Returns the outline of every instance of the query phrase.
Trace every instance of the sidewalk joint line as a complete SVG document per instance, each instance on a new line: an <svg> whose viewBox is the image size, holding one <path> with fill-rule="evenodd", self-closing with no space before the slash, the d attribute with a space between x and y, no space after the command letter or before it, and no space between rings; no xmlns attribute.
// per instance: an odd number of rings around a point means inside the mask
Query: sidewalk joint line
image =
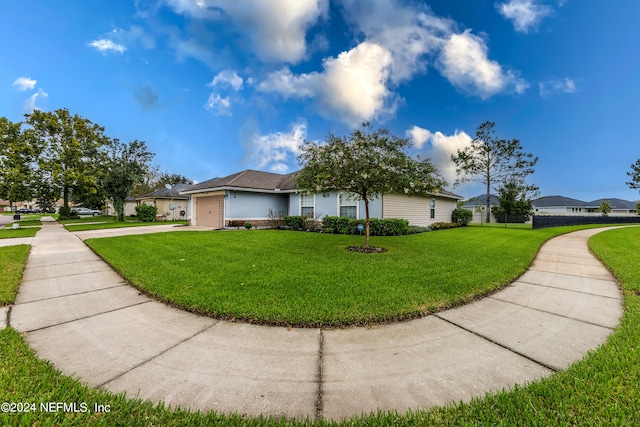
<svg viewBox="0 0 640 427"><path fill-rule="evenodd" d="M35 280L56 279L59 277L70 277L79 276L83 274L100 273L104 271L110 271L108 270L114 271L113 268L109 267L109 264L105 263L104 261L100 260L108 267L103 270L99 270L87 271L80 273L66 274L62 274L59 276L51 276L47 275L47 277L43 277L39 279L33 279L25 280L28 282ZM65 264L50 264L40 267L29 267L30 269L34 268L38 268L47 267L54 265L67 265ZM22 286L22 281L20 281L20 285ZM28 269L25 267L25 272ZM94 260L89 262L95 262Z"/></svg>
<svg viewBox="0 0 640 427"><path fill-rule="evenodd" d="M26 301L18 303L15 303L15 305L24 305L32 303L45 301L54 300L61 298L92 293L109 289L113 289L126 286L130 286L125 282L119 284L111 285L103 288L81 291L68 294L52 296L43 298Z"/></svg>
<svg viewBox="0 0 640 427"><path fill-rule="evenodd" d="M597 294L590 292L580 291L569 289L564 288L556 286L542 284L529 282L522 280L517 281L524 284L526 284L535 286L539 286L552 289L556 289L580 294L593 296L611 299L617 300L621 300L621 297L614 297L605 295ZM579 277L578 275L573 277ZM616 284L616 289L618 289L617 286ZM611 282L615 283L613 280ZM603 279L598 279L601 280ZM514 284L515 286L515 281Z"/></svg>
<svg viewBox="0 0 640 427"><path fill-rule="evenodd" d="M324 408L323 403L323 357L324 339L323 330L321 327L319 330L319 340L318 363L318 391L316 403L316 421L322 420L323 416L323 412Z"/></svg>
<svg viewBox="0 0 640 427"><path fill-rule="evenodd" d="M529 309L543 313L579 322L608 329L613 331L614 328L595 323L590 321L578 319L564 315L541 309L524 305L510 301L501 299L494 296L496 295L492 295L487 297L501 302Z"/></svg>
<svg viewBox="0 0 640 427"><path fill-rule="evenodd" d="M551 366L543 362L537 360L527 355L505 345L495 341L477 332L467 328L459 324L447 319L441 317L437 314L434 314L434 316L450 324L463 330L487 341L495 345L524 358L528 360L553 372L553 373L558 372L559 369Z"/></svg>
<svg viewBox="0 0 640 427"><path fill-rule="evenodd" d="M105 314L110 313L148 303L153 302L153 300L148 300L125 306L90 315L85 316L51 325L49 325L34 329L25 331L23 332L30 333L35 332L47 329L54 327L63 325L81 320L83 320L98 316Z"/></svg>
<svg viewBox="0 0 640 427"><path fill-rule="evenodd" d="M207 326L201 330L187 337L173 345L162 351L142 361L134 366L110 379L102 383L97 385L96 388L102 388L109 383L142 366L162 355L165 354L171 350L201 334L217 325L220 321L216 321L214 324Z"/></svg>

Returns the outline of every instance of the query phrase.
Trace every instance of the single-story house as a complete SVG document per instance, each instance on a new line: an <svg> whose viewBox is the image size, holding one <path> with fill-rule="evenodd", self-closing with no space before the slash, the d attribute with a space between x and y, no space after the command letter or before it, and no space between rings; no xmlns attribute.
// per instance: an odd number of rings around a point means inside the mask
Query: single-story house
<svg viewBox="0 0 640 427"><path fill-rule="evenodd" d="M190 218L189 196L180 193L190 189L194 186L190 184L177 184L169 188L164 188L135 198L138 205L143 204L156 206L157 210L158 216L162 216L165 220L180 220Z"/></svg>
<svg viewBox="0 0 640 427"><path fill-rule="evenodd" d="M636 202L629 201L616 198L609 198L599 199L589 202L583 201L562 196L545 196L537 199L533 201L534 214L539 215L587 215L591 214L602 215L599 211L600 206L603 201L608 201L611 207L610 215L628 215L636 213Z"/></svg>
<svg viewBox="0 0 640 427"><path fill-rule="evenodd" d="M293 216L300 215L320 219L325 216L340 216L364 219L366 217L364 203L345 193L311 194L302 193L297 190L292 179L293 173L281 174L251 170L245 170L228 176L209 180L195 185L180 194L191 196L191 224L220 228L240 225L245 222L250 222L255 226L264 226L269 225L270 214L277 216ZM408 220L410 225L427 226L434 222L449 222L457 201L463 198L446 190L430 196L409 196L402 194L384 194L370 201L370 218L403 218Z"/></svg>
<svg viewBox="0 0 640 427"><path fill-rule="evenodd" d="M125 200L124 211L124 215L127 216L136 215L135 207L138 206L134 196L128 196ZM105 204L104 211L106 215L111 215L113 216L117 215L116 211L112 200L108 199Z"/></svg>

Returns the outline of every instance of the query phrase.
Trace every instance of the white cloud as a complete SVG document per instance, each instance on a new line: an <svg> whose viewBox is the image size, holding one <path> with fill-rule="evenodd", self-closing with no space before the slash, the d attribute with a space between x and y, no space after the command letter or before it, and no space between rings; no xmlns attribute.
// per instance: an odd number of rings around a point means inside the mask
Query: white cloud
<svg viewBox="0 0 640 427"><path fill-rule="evenodd" d="M541 97L545 98L555 93L562 93L571 94L576 92L577 90L574 80L567 78L560 79L554 79L547 81L539 83L539 92Z"/></svg>
<svg viewBox="0 0 640 427"><path fill-rule="evenodd" d="M288 69L282 69L271 74L256 87L260 91L278 93L286 98L291 97L301 98L314 97L322 115L340 120L353 127L380 115L394 112L396 108L392 94L387 87L390 72L391 56L389 51L375 43L363 42L351 50L340 53L337 57L325 59L323 65L324 71L295 75Z"/></svg>
<svg viewBox="0 0 640 427"><path fill-rule="evenodd" d="M108 39L98 39L89 43L88 45L95 48L103 53L112 52L124 53L127 49L124 45L115 43Z"/></svg>
<svg viewBox="0 0 640 427"><path fill-rule="evenodd" d="M24 104L24 108L27 112L31 112L35 110L40 110L41 108L36 104L48 98L48 94L41 89L38 89L38 91L27 99L27 100Z"/></svg>
<svg viewBox="0 0 640 427"><path fill-rule="evenodd" d="M176 12L190 15L198 19L219 20L230 18L243 32L247 34L257 55L265 61L280 61L295 63L301 60L307 54L306 35L306 30L328 11L328 0L223 0L166 0Z"/></svg>
<svg viewBox="0 0 640 427"><path fill-rule="evenodd" d="M259 169L268 169L271 171L279 173L285 173L289 171L290 156L296 157L300 151L299 147L304 143L307 133L307 126L305 121L300 121L292 124L289 132L278 132L265 135L256 134L250 135L249 142L250 161Z"/></svg>
<svg viewBox="0 0 640 427"><path fill-rule="evenodd" d="M540 4L537 0L511 0L505 3L497 4L496 6L500 14L513 22L514 27L517 32L528 33L530 29L535 29L542 20L553 13L553 9L549 6ZM560 2L561 7L564 2Z"/></svg>
<svg viewBox="0 0 640 427"><path fill-rule="evenodd" d="M231 102L228 96L223 98L219 94L215 93L211 93L205 105L206 109L211 111L217 115L224 115L231 116Z"/></svg>
<svg viewBox="0 0 640 427"><path fill-rule="evenodd" d="M453 21L438 17L432 14L426 6L411 7L401 4L395 0L380 0L365 3L358 0L342 0L345 19L364 35L367 41L380 45L390 52L392 59L390 67L390 77L392 82L396 83L413 78L415 74L425 72L427 68L427 56L438 51L454 25Z"/></svg>
<svg viewBox="0 0 640 427"><path fill-rule="evenodd" d="M471 144L472 139L469 135L462 131L457 131L452 135L446 135L439 131L433 132L418 126L414 126L406 131L406 136L412 139L417 149L426 149L427 156L431 158L432 162L448 183L452 183L457 179L455 165L451 160L451 156L457 154L458 150L463 149ZM428 147L424 146L428 143Z"/></svg>
<svg viewBox="0 0 640 427"><path fill-rule="evenodd" d="M527 82L518 77L510 70L505 72L498 62L488 59L488 49L483 39L467 30L460 34L452 34L445 44L438 60L438 67L442 75L446 77L453 85L465 91L486 99L502 91L512 89L517 93L522 94L528 87Z"/></svg>
<svg viewBox="0 0 640 427"><path fill-rule="evenodd" d="M31 79L27 77L20 77L13 82L13 86L17 87L18 90L21 91L31 90L34 89L37 82L36 80Z"/></svg>
<svg viewBox="0 0 640 427"><path fill-rule="evenodd" d="M213 78L212 82L207 85L213 87L228 87L236 91L242 90L243 84L243 80L235 71L231 70L224 70L219 73Z"/></svg>
<svg viewBox="0 0 640 427"><path fill-rule="evenodd" d="M224 115L231 116L231 96L228 92L237 92L243 88L243 79L237 75L236 71L230 70L224 70L216 75L211 82L207 84L207 86L218 90L211 93L205 106L205 108L217 115ZM222 96L220 91L227 92L227 96ZM237 101L238 97L234 95L235 100Z"/></svg>

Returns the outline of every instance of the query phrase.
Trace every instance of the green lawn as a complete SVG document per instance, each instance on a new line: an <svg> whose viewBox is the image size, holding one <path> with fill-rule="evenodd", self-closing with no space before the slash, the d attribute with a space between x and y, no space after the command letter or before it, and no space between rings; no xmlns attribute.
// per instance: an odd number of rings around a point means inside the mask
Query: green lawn
<svg viewBox="0 0 640 427"><path fill-rule="evenodd" d="M0 277L0 306L13 303L15 298L30 249L30 245L19 245L15 246L0 247Z"/></svg>
<svg viewBox="0 0 640 427"><path fill-rule="evenodd" d="M40 228L23 228L13 229L10 225L6 227L1 229L0 230L0 239L11 238L33 237Z"/></svg>
<svg viewBox="0 0 640 427"><path fill-rule="evenodd" d="M249 320L267 324L299 326L340 326L392 321L415 317L464 303L492 292L509 283L528 268L543 240L568 229L549 229L537 231L514 229L463 228L406 236L372 238L372 245L386 247L388 251L382 254L365 254L346 251L347 246L361 244L363 237L266 230L234 232L183 232L86 240L87 244L105 259L137 287L160 299L176 304L192 311L221 318Z"/></svg>
<svg viewBox="0 0 640 427"><path fill-rule="evenodd" d="M348 426L416 426L427 425L450 426L497 426L528 425L535 426L613 425L630 426L640 423L640 319L640 273L637 266L640 261L640 228L629 228L601 233L591 239L591 248L616 274L624 291L624 314L620 325L605 344L568 369L526 386L476 399L467 404L456 404L427 411L411 411L407 413L380 413L354 418L341 423L279 420L218 415L212 412L207 413L176 411L157 405L90 388L69 377L62 375L47 362L38 359L19 333L10 328L0 331L0 393L4 402L83 402L92 408L94 403L109 405L109 413L50 413L38 412L18 414L0 413L0 425L29 425L50 426L64 424L70 426L101 425L180 426L184 425L259 426L343 425Z"/></svg>
<svg viewBox="0 0 640 427"><path fill-rule="evenodd" d="M75 219L59 221L58 222L64 225L68 230L73 232L78 231L103 229L129 227L157 225L170 225L187 224L187 220L179 221L165 221L141 222L135 217L125 217L125 222L118 222L116 216L100 216L96 217L82 217L79 219Z"/></svg>

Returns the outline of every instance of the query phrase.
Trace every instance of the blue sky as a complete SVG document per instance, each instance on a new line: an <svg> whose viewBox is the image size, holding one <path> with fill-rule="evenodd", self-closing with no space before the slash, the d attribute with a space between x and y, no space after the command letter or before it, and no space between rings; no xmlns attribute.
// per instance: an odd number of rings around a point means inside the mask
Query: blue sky
<svg viewBox="0 0 640 427"><path fill-rule="evenodd" d="M456 179L450 155L473 139L476 127L486 120L495 121L498 137L519 139L525 150L540 158L531 182L540 186L542 196L562 195L588 201L611 196L636 201L640 195L625 185L630 165L640 157L637 127L640 109L640 56L638 52L640 4L637 0L604 1L596 0L174 0L88 1L2 0L0 8L0 115L17 122L33 109L50 110L65 108L105 127L107 135L124 141L143 140L156 155L154 162L163 169L200 181L250 168L278 172L296 171L297 146L304 140L323 141L329 133L345 135L365 120L415 142L412 153L430 157L451 184ZM452 189L467 198L482 193L481 185L469 184Z"/></svg>

